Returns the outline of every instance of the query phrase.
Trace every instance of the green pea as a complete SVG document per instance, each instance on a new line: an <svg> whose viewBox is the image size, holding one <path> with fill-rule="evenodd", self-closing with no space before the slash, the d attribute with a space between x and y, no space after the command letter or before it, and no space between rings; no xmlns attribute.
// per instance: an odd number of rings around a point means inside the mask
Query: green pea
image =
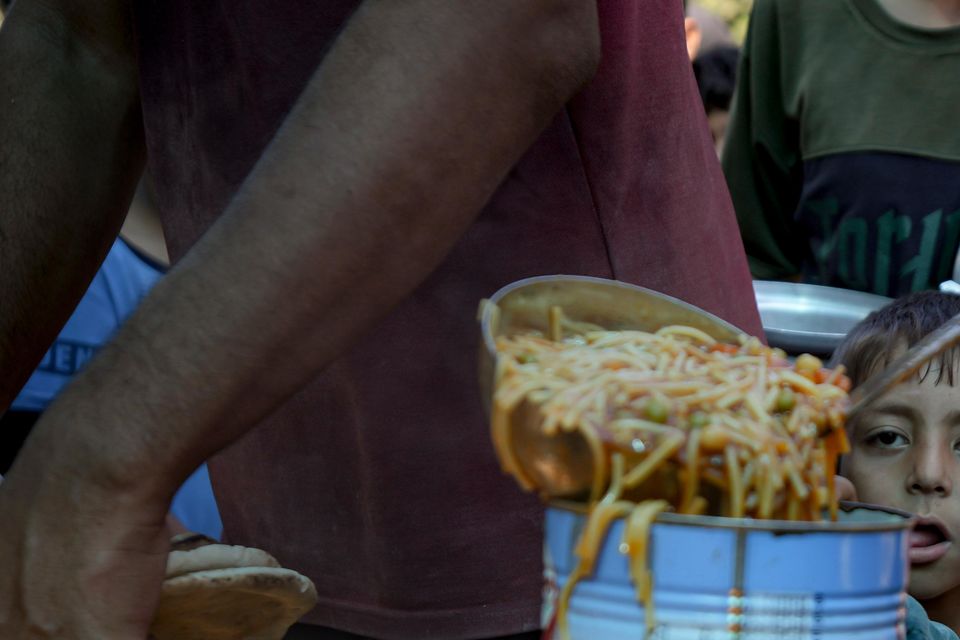
<svg viewBox="0 0 960 640"><path fill-rule="evenodd" d="M786 387L781 389L777 396L776 403L776 410L779 412L787 412L793 409L796 403L796 399L795 394L791 388Z"/></svg>
<svg viewBox="0 0 960 640"><path fill-rule="evenodd" d="M653 422L660 423L666 423L669 415L669 406L662 400L656 397L652 397L646 404L645 409L646 418Z"/></svg>
<svg viewBox="0 0 960 640"><path fill-rule="evenodd" d="M706 426L710 421L708 414L702 411L696 411L691 414L688 420L688 423L691 428L701 428Z"/></svg>

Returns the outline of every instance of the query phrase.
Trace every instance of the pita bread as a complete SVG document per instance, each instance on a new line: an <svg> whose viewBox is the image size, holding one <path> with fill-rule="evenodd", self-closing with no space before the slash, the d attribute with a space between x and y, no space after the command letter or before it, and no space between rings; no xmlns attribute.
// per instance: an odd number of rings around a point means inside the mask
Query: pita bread
<svg viewBox="0 0 960 640"><path fill-rule="evenodd" d="M280 564L273 556L262 550L256 548L218 544L206 544L189 550L174 550L169 553L167 562L166 575L167 579L198 571L244 567L266 567L279 568Z"/></svg>
<svg viewBox="0 0 960 640"><path fill-rule="evenodd" d="M290 626L315 605L318 596L314 586L308 578L292 570L272 567L243 567L194 572L164 580L160 602L150 633L151 640L281 640Z"/></svg>
<svg viewBox="0 0 960 640"><path fill-rule="evenodd" d="M187 551L212 544L217 544L218 541L203 534L191 532L186 532L172 536L171 543L171 551Z"/></svg>

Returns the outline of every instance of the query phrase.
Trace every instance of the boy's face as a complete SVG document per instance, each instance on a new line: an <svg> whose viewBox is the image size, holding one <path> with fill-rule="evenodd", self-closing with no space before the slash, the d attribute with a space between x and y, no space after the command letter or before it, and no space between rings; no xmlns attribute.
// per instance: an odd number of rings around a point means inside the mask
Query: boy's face
<svg viewBox="0 0 960 640"><path fill-rule="evenodd" d="M934 367L921 382L916 380L903 383L858 416L848 427L851 451L842 461L841 472L855 484L860 499L866 502L890 506L919 515L918 527L911 535L911 594L921 600L936 597L960 585L960 497L955 492L960 490L960 387L952 387L944 380L935 385L939 371Z"/></svg>

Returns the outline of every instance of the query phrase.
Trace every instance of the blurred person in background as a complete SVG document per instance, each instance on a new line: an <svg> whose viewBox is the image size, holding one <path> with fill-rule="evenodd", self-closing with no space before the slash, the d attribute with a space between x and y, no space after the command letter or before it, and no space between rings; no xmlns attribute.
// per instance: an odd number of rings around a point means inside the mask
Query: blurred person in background
<svg viewBox="0 0 960 640"><path fill-rule="evenodd" d="M696 2L689 0L684 0L685 20L685 31L689 58L693 60L702 55L721 47L735 47L736 43L726 22L717 14Z"/></svg>
<svg viewBox="0 0 960 640"><path fill-rule="evenodd" d="M174 490L192 470L222 448L210 463L227 542L266 549L316 582L320 601L290 638L538 638L542 581L542 506L499 470L478 391L476 304L501 286L527 276L566 272L617 278L658 289L714 312L752 334L760 330L744 253L688 63L679 1L509 0L495 4L441 0L392 2L18 0L0 32L0 104L19 104L0 124L1 193L0 312L0 399L6 406L31 371L112 244L147 154L173 265L120 330L43 413L0 489L0 637L142 639L156 605L170 537L163 520Z"/></svg>
<svg viewBox="0 0 960 640"><path fill-rule="evenodd" d="M721 155L725 141L729 120L729 112L735 89L737 68L740 54L738 47L731 45L720 45L697 56L693 62L693 68L717 153Z"/></svg>
<svg viewBox="0 0 960 640"><path fill-rule="evenodd" d="M711 11L695 3L685 1L685 29L688 51L716 150L719 155L722 151L729 118L729 111L735 86L739 51L728 26L723 19Z"/></svg>
<svg viewBox="0 0 960 640"><path fill-rule="evenodd" d="M893 296L932 287L949 277L960 242L960 132L955 125L960 86L960 1L948 0L757 0L753 8L723 162L753 276L760 279L793 279Z"/></svg>

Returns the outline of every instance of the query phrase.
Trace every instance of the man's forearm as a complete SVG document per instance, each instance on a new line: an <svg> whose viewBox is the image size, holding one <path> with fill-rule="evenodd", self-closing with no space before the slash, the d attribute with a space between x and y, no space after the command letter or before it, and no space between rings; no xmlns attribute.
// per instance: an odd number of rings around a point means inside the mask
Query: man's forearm
<svg viewBox="0 0 960 640"><path fill-rule="evenodd" d="M0 30L0 238L0 366L0 412L7 407L81 297L117 231L143 163L143 145L135 66L125 2L114 0L99 2L19 0Z"/></svg>
<svg viewBox="0 0 960 640"><path fill-rule="evenodd" d="M235 439L296 390L422 280L439 263L512 166L570 96L592 75L599 48L595 8L589 0L500 0L495 3L413 0L405 2L367 2L355 15L304 92L290 116L222 218L158 286L114 342L63 395L37 427L49 437L69 437L79 455L96 456L122 480L125 460L139 476L166 476L163 486L167 492L206 456ZM93 431L107 431L112 444L108 452L95 452Z"/></svg>

